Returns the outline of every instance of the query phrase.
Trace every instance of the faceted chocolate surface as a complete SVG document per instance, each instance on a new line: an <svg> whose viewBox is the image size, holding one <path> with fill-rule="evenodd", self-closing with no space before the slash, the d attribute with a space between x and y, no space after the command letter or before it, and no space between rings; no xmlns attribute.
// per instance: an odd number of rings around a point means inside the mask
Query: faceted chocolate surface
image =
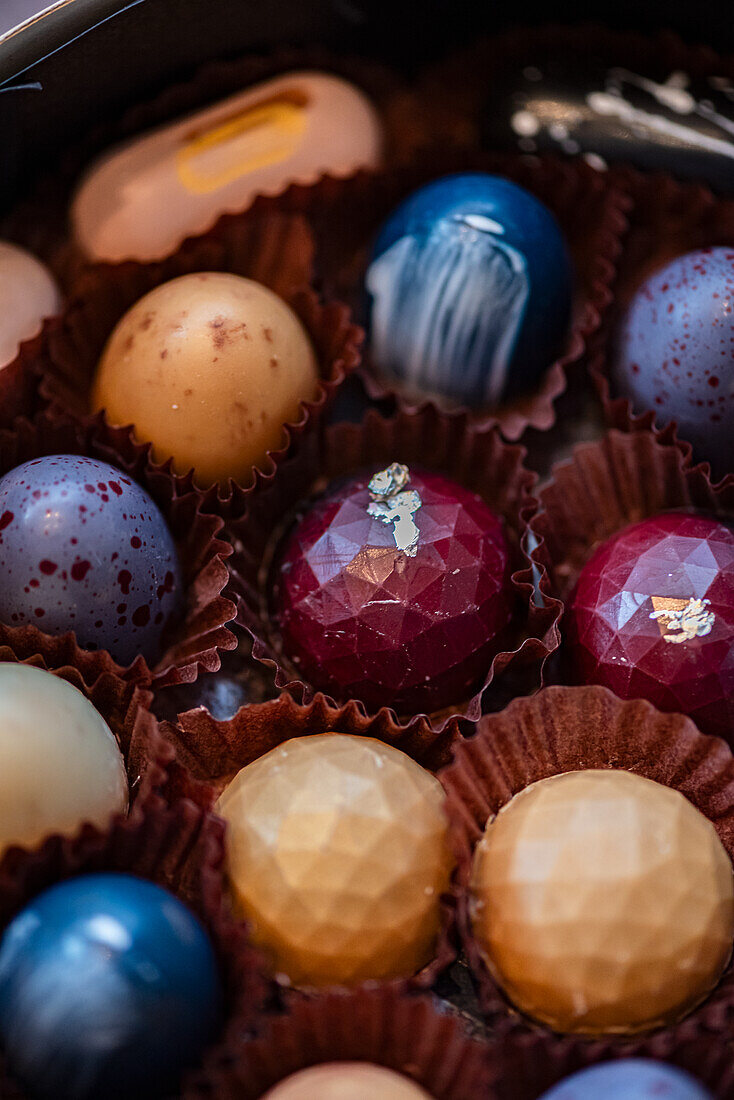
<svg viewBox="0 0 734 1100"><path fill-rule="evenodd" d="M510 556L501 521L477 495L439 474L414 470L400 495L384 502L369 490L370 475L357 478L329 492L307 512L286 539L274 570L273 599L285 655L308 683L340 699L355 697L373 709L387 704L402 712L421 709L429 711L460 703L482 683L511 614ZM408 501L402 509L391 502L398 499Z"/></svg>
<svg viewBox="0 0 734 1100"><path fill-rule="evenodd" d="M623 770L572 771L533 783L506 804L488 826L475 852L471 888L472 922L477 941L496 980L519 1009L559 1031L594 1034L634 1032L672 1021L697 1004L718 980L730 956L734 926L734 892L731 861L711 822L677 790Z"/></svg>
<svg viewBox="0 0 734 1100"><path fill-rule="evenodd" d="M452 866L443 791L438 781L403 752L374 739L333 733L291 739L242 769L220 797L217 809L227 821L227 866L230 888L239 911L251 923L253 941L266 952L276 969L297 985L353 984L363 980L408 977L430 961L440 926L440 896L447 888Z"/></svg>
<svg viewBox="0 0 734 1100"><path fill-rule="evenodd" d="M582 682L603 684L623 698L646 698L664 710L688 713L703 731L730 738L734 733L734 531L717 520L693 514L667 513L631 525L599 548L584 568L569 603L565 632L576 675Z"/></svg>

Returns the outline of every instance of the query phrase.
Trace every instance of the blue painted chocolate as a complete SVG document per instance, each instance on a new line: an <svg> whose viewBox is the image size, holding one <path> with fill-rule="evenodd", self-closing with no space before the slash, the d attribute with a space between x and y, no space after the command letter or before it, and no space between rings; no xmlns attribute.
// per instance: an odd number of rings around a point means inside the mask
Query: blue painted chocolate
<svg viewBox="0 0 734 1100"><path fill-rule="evenodd" d="M416 191L397 208L379 233L365 281L371 299L370 350L374 366L413 394L437 394L471 406L496 405L532 388L560 350L571 312L572 268L566 245L554 216L537 198L508 180L479 172L444 177Z"/></svg>
<svg viewBox="0 0 734 1100"><path fill-rule="evenodd" d="M717 477L734 470L734 307L734 247L713 247L699 249L677 258L650 276L638 290L622 320L612 369L615 392L630 399L637 413L652 409L660 426L676 420L680 437L693 445L696 460L709 460Z"/></svg>
<svg viewBox="0 0 734 1100"><path fill-rule="evenodd" d="M183 1068L196 1060L218 1024L222 996L213 947L197 918L171 894L153 883L124 874L96 874L76 878L50 888L36 898L10 923L0 943L0 1033L9 1069L37 1100L113 1100L165 1095L174 1087Z"/></svg>
<svg viewBox="0 0 734 1100"><path fill-rule="evenodd" d="M594 1066L572 1075L543 1094L542 1100L663 1100L711 1100L710 1094L690 1075L674 1066L645 1059L629 1058Z"/></svg>

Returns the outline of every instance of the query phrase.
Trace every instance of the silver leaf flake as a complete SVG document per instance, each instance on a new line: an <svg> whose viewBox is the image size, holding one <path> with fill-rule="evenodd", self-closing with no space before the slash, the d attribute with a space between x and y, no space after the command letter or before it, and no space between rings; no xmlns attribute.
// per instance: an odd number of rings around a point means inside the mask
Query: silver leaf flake
<svg viewBox="0 0 734 1100"><path fill-rule="evenodd" d="M374 475L368 486L372 500L368 506L368 514L384 523L393 527L393 535L397 549L412 557L416 557L419 535L419 530L412 518L421 506L422 502L418 491L405 489L410 479L410 474L407 466L395 462L391 466Z"/></svg>

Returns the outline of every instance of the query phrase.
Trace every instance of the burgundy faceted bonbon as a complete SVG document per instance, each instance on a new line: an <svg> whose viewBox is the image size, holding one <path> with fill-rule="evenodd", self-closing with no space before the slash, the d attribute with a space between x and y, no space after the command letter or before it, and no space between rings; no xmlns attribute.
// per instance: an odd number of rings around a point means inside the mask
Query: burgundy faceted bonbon
<svg viewBox="0 0 734 1100"><path fill-rule="evenodd" d="M579 681L604 685L624 699L645 698L664 710L689 714L703 731L730 738L734 735L734 530L715 519L693 514L667 513L631 525L602 545L585 566L569 602L565 636L575 671Z"/></svg>
<svg viewBox="0 0 734 1100"><path fill-rule="evenodd" d="M373 709L388 705L403 713L421 709L427 712L462 703L483 681L512 613L510 555L501 520L477 495L441 475L395 465L373 476L357 477L330 490L305 513L284 541L273 572L273 604L285 655L310 685L339 699L357 698Z"/></svg>

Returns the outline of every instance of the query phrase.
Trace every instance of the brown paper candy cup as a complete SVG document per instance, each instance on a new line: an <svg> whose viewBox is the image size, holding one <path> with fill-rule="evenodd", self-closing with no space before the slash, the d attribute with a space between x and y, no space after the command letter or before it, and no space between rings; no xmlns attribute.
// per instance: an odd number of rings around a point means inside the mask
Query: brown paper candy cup
<svg viewBox="0 0 734 1100"><path fill-rule="evenodd" d="M598 546L625 528L645 518L673 510L699 511L730 525L734 516L734 475L712 485L706 465L690 467L686 450L654 433L641 429L627 434L613 429L597 441L575 447L570 460L554 466L551 478L539 493L540 508L529 524L538 545L538 555L548 569L554 594L567 601L582 569ZM694 717L701 729L728 738L720 707L702 702ZM577 676L562 641L552 678L564 682L576 682Z"/></svg>
<svg viewBox="0 0 734 1100"><path fill-rule="evenodd" d="M438 775L445 789L457 859L455 886L459 935L477 985L480 1004L488 1024L500 1034L533 1032L550 1038L552 1030L521 1015L509 1004L485 963L473 934L469 910L469 888L473 851L489 819L517 793L539 780L570 771L601 768L625 769L678 790L712 822L728 854L734 859L734 758L722 740L701 734L688 717L662 714L646 701L621 701L604 687L548 687L531 698L516 699L501 713L484 717L478 724L476 736L454 747L454 761ZM715 989L682 1021L644 1037L567 1040L597 1053L654 1053L662 1036L671 1050L680 1040L710 1033L723 1036L734 1022L734 971L731 962Z"/></svg>
<svg viewBox="0 0 734 1100"><path fill-rule="evenodd" d="M556 421L555 403L567 387L569 373L580 363L590 336L597 330L611 302L616 262L626 228L627 197L585 164L565 162L555 157L535 158L492 154L478 150L448 151L437 147L415 153L410 166L376 173L361 172L350 180L323 179L312 188L292 187L281 196L281 209L304 214L313 228L316 244L316 269L328 292L347 302L360 320L365 320L366 296L364 281L373 243L383 222L403 199L428 182L456 172L481 171L505 176L535 195L557 218L569 247L575 274L575 289L572 316L565 343L532 392L506 405L473 411L454 403L453 408L470 413L479 422L498 422L506 438L517 440L527 426L545 430ZM369 395L375 399L394 398L400 391L398 382L381 375L367 353L362 376ZM401 394L407 407L418 407L429 401L448 407L450 403L434 396L421 399L412 394Z"/></svg>
<svg viewBox="0 0 734 1100"><path fill-rule="evenodd" d="M346 307L336 301L322 302L308 285L312 266L313 244L310 231L301 217L277 212L277 200L260 199L247 215L225 217L205 236L187 239L179 250L161 263L101 265L86 268L76 280L68 307L59 319L46 324L41 353L27 362L26 369L39 377L38 391L41 399L76 418L85 427L97 419L88 412L90 385L105 342L119 319L135 301L163 282L194 271L227 271L256 280L283 297L299 316L313 343L320 368L320 383L313 401L301 402L297 420L284 426L281 448L268 453L260 467L253 468L252 480L272 472L291 446L318 425L344 379L358 364L362 332L351 322ZM207 506L223 513L242 507L241 498L251 485L241 486L231 480L210 488L205 498ZM131 439L144 445L148 441L135 439L134 424L125 428ZM181 480L188 485L193 484L189 471ZM171 462L162 462L162 468L170 472Z"/></svg>
<svg viewBox="0 0 734 1100"><path fill-rule="evenodd" d="M211 1058L185 1095L186 1100L257 1100L280 1081L306 1067L328 1062L355 1061L383 1065L409 1078L439 1100L490 1100L493 1070L486 1046L468 1037L457 1019L439 1008L437 1003L425 995L404 995L395 987L377 985L354 992L336 991L320 995L308 1000L292 998L284 1015L267 1017L253 1040L230 1046L226 1058Z"/></svg>
<svg viewBox="0 0 734 1100"><path fill-rule="evenodd" d="M158 686L195 680L199 670L214 671L220 667L220 652L236 647L236 639L226 624L235 617L235 605L222 594L228 582L226 562L232 547L219 537L224 521L206 512L204 494L185 479L176 478L167 466L156 466L150 461L149 448L136 444L127 431L109 428L99 416L82 423L50 409L30 421L19 419L14 430L0 430L0 475L39 455L72 453L85 455L117 466L148 491L159 506L176 542L185 585L185 610L182 621L172 627L164 652L152 668L141 655L126 669L116 663L107 651L83 650L72 632L54 638L33 625L15 626L0 623L0 642L25 657L40 652L54 665L68 662L82 668L89 683L102 674L121 676L131 681Z"/></svg>
<svg viewBox="0 0 734 1100"><path fill-rule="evenodd" d="M83 652L78 653L62 639L51 639L41 636L38 644L11 646L7 639L0 638L0 662L21 663L44 669L66 681L83 693L107 723L116 739L124 760L129 789L130 808L127 814L113 816L111 828L127 821L133 827L149 808L159 808L164 805L175 753L171 743L150 711L151 693L106 671L93 667ZM14 877L27 862L36 860L47 847L72 846L84 843L97 843L104 834L99 828L88 823L80 826L73 837L54 835L32 850L17 845L7 848L0 857L0 907L6 890L11 889Z"/></svg>
<svg viewBox="0 0 734 1100"><path fill-rule="evenodd" d="M511 546L515 611L506 648L495 656L479 690L468 700L457 700L455 705L433 715L398 716L387 706L373 714L357 699L352 705L362 718L374 719L381 738L395 744L408 737L430 744L463 718L476 721L483 708L496 709L519 691L532 691L540 684L545 660L558 644L559 603L550 597L542 568L537 574L540 597L536 603L532 580L536 562L524 549L526 521L535 504L531 495L535 478L523 465L524 449L503 442L496 427L473 427L465 414L446 414L429 405L417 410L402 410L394 418L384 419L371 409L360 425L343 423L330 427L322 437L310 436L308 446L282 466L275 477L251 494L247 514L228 528L236 547L231 569L238 605L238 622L253 637L253 656L273 670L276 688L289 691L300 705L313 702L337 712L340 703L318 692L300 678L281 649L277 631L268 610L267 563L280 534L300 504L335 478L399 461L439 471L480 495L505 521L505 531Z"/></svg>
<svg viewBox="0 0 734 1100"><path fill-rule="evenodd" d="M683 509L699 510L727 520L734 514L734 477L729 477L717 485L712 484L705 466L690 467L685 452L648 431L641 430L630 434L612 429L596 442L576 446L570 460L555 466L550 479L539 493L540 508L528 525L539 544L538 554L548 570L554 592L562 599L567 598L583 566L597 546L628 525L666 510Z"/></svg>
<svg viewBox="0 0 734 1100"><path fill-rule="evenodd" d="M615 171L615 178L631 197L630 226L618 264L613 306L605 313L602 326L592 339L589 351L589 370L600 397L608 425L624 431L656 430L664 442L678 439L677 424L663 420L657 411L634 406L628 398L620 396L613 378L616 338L623 316L635 293L645 280L676 257L701 247L734 245L734 199L718 198L705 186L678 183L665 175L644 175L631 169ZM679 439L680 445L686 455L691 455L691 446L683 439ZM714 468L717 477L730 471Z"/></svg>
<svg viewBox="0 0 734 1100"><path fill-rule="evenodd" d="M251 1033L265 1000L266 986L259 955L249 946L245 925L233 922L223 899L221 873L223 842L221 823L189 802L180 802L170 808L160 804L135 817L116 819L106 833L87 830L72 840L55 837L8 869L4 860L0 880L0 924L4 927L35 895L61 881L78 875L109 872L130 874L152 880L173 893L196 913L206 927L217 955L225 996L225 1014L218 1034L208 1053L214 1060L234 1037L241 1038ZM24 1094L7 1075L4 1060L0 1057L0 1095L22 1098Z"/></svg>
<svg viewBox="0 0 734 1100"><path fill-rule="evenodd" d="M173 795L186 797L207 809L214 809L217 797L241 769L279 745L293 738L329 733L373 737L391 744L409 755L427 769L434 770L450 759L450 746L461 738L453 728L436 744L427 743L416 730L397 737L384 718L369 719L352 704L339 708L330 706L323 696L317 696L310 704L299 704L286 691L271 702L243 707L228 721L216 721L203 706L180 715L176 723L162 722L161 730L174 746L176 763L171 770L170 790ZM417 974L394 984L427 989L456 958L453 901L446 897L441 899L441 923L432 958Z"/></svg>

